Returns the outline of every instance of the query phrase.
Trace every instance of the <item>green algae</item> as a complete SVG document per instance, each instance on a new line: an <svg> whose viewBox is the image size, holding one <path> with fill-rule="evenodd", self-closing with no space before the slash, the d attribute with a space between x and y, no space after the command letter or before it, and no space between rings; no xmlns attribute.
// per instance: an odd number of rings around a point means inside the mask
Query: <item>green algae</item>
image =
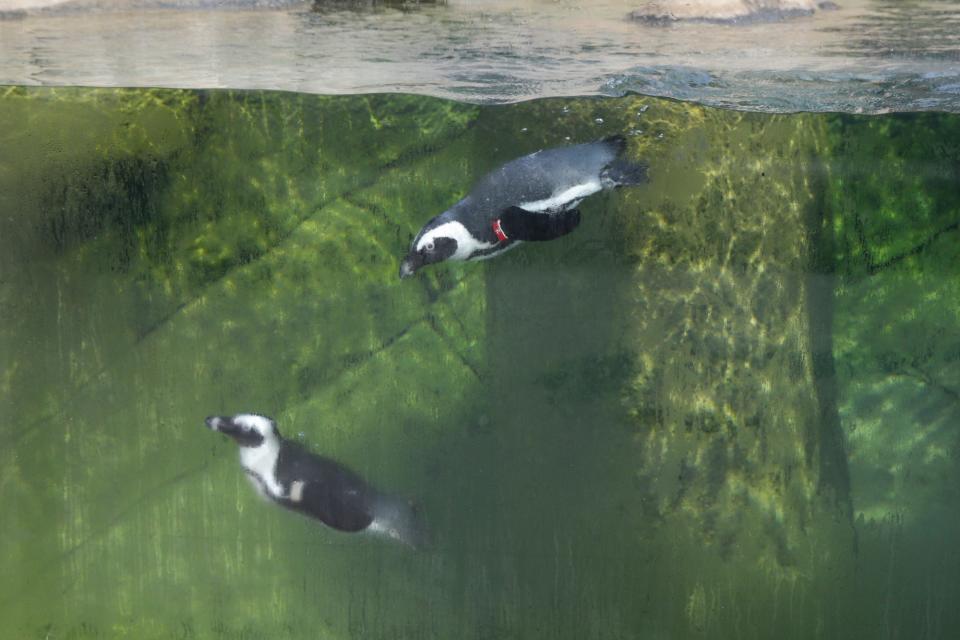
<svg viewBox="0 0 960 640"><path fill-rule="evenodd" d="M21 637L518 637L873 637L919 629L927 637L947 637L956 616L944 605L957 592L949 539L956 472L956 246L952 119L931 116L876 118L740 115L650 98L552 100L485 108L409 96L326 97L256 92L11 90L0 101L0 182L1 406L13 448L0 451L2 573L19 577L0 588L2 629ZM421 224L465 194L473 180L502 162L544 147L626 133L631 157L650 162L652 183L587 199L581 228L563 240L518 249L488 264L438 265L401 284L397 264ZM245 410L273 414L284 434L343 461L383 488L419 501L435 537L435 548L424 554L338 534L259 502L236 466L233 447L202 428L204 415ZM921 542L905 513L931 533Z"/></svg>
<svg viewBox="0 0 960 640"><path fill-rule="evenodd" d="M833 166L828 197L836 213L837 311L834 327L840 389L856 483L861 487L859 509L863 517L881 522L892 517L925 519L932 510L950 512L956 470L951 460L957 445L950 428L960 409L960 346L955 325L960 314L957 272L960 216L960 196L957 191L957 122L929 115L904 115L884 119L838 118L831 127L844 166Z"/></svg>
<svg viewBox="0 0 960 640"><path fill-rule="evenodd" d="M650 518L685 513L699 523L706 541L724 555L735 554L790 571L796 552L811 543L801 523L817 519L814 511L830 507L818 494L829 491L846 501L847 488L841 479L823 478L820 457L837 454L820 448L826 439L818 432L825 409L817 392L810 334L815 315L823 311L811 305L809 289L819 284L810 273L809 227L818 202L808 175L819 133L817 123L802 118L767 118L723 113L708 115L709 121L675 144L685 149L700 149L700 157L666 165L672 170L701 174L682 183L703 185L681 197L673 192L632 222L641 252L630 289L637 303L630 324L637 346L638 370L631 386L630 411L637 421L643 463L638 475L650 486ZM737 539L745 518L764 522L764 537L747 542ZM703 141L704 131L719 131L723 147ZM668 232L653 233L665 220ZM757 154L757 140L763 140L763 154Z"/></svg>
<svg viewBox="0 0 960 640"><path fill-rule="evenodd" d="M17 349L12 331L4 345L10 349L9 408L23 421L15 437L26 450L52 438L39 459L23 454L7 461L4 478L16 516L7 522L13 540L21 540L15 559L60 558L74 568L67 619L113 620L107 612L149 582L190 593L189 570L199 547L183 535L184 521L210 522L203 504L184 500L191 490L208 492L206 447L193 447L198 435L214 446L198 419L218 407L268 412L324 450L350 460L397 460L404 449L420 446L429 431L412 428L446 416L435 408L455 402L482 369L482 303L466 301L464 291L480 274L464 272L463 282L448 279L433 296L421 289L396 287L397 259L407 241L396 214L375 219L356 203L378 178L390 184L393 172L412 172L432 145L443 145L464 132L475 108L401 98L389 103L375 97L336 102L327 110L324 100L224 94L198 95L177 114L191 124L168 157L164 177L148 190L153 214L132 227L104 222L88 233L84 217L101 213L105 201L140 201L129 194L142 184L140 176L96 171L81 178L107 183L97 194L71 187L77 179L69 174L66 189L53 188L70 206L61 207L73 237L52 247L50 263L21 255L21 265L58 297L23 315L24 327L38 320L58 324L69 313L76 331L57 331L60 364L28 356L30 344ZM60 563L48 561L16 573L31 577L3 596L11 605L49 590L58 581ZM103 563L107 549L156 544L159 536L173 550L156 564ZM111 139L123 124L111 91L70 106L108 115L100 138ZM232 465L224 464L220 479L237 494L227 504L254 503ZM107 142L75 142L92 157L91 166L116 165ZM366 432L384 442L380 456L346 446ZM399 491L407 474L385 471L355 464L374 481L393 481ZM19 96L36 113L59 104L40 91ZM62 513L62 527L31 538L44 513ZM141 633L156 625L157 638L172 633L168 620L142 615ZM31 467L58 469L38 487L27 470ZM38 377L61 380L57 388L42 385L40 397L27 391ZM52 206L47 199L22 216L30 222ZM249 624L259 624L263 615L241 599L237 610L255 613ZM232 554L221 576L240 569L244 559ZM375 403L368 402L368 383L385 391ZM167 128L156 128L140 137L169 139ZM89 584L113 583L111 598ZM166 514L162 523L152 521L144 512ZM223 530L197 533L212 541ZM202 456L176 454L178 445ZM428 367L443 375L425 377ZM140 576L132 586L127 571Z"/></svg>

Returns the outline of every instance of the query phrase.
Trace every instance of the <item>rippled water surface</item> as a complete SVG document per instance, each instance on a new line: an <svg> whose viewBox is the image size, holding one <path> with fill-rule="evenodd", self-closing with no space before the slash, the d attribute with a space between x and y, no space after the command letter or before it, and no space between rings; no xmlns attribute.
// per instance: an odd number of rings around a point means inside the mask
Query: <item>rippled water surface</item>
<svg viewBox="0 0 960 640"><path fill-rule="evenodd" d="M141 11L119 10L126 3L82 2L42 10L7 12L0 22L0 84L264 88L331 94L406 92L484 103L517 101L546 96L646 94L694 100L713 105L773 112L800 110L866 112L933 110L960 111L960 4L944 1L846 0L838 11L819 11L812 16L735 25L698 22L656 26L626 19L641 2L602 0L598 2L545 1L453 0L447 4L405 10L365 6L317 10L309 3L264 3L268 8L243 8L251 3L235 3L231 10L173 10L188 3L133 2Z"/></svg>

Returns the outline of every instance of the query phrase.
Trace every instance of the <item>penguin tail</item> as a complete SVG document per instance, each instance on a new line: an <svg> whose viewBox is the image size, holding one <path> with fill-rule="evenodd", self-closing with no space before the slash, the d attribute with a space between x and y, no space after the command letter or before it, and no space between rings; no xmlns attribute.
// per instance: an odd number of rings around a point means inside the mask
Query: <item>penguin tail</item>
<svg viewBox="0 0 960 640"><path fill-rule="evenodd" d="M649 182L648 169L648 164L640 162L634 162L621 158L617 158L606 167L601 174L601 182L606 187L616 187L637 185Z"/></svg>
<svg viewBox="0 0 960 640"><path fill-rule="evenodd" d="M431 546L431 539L418 505L411 501L396 496L380 495L374 502L372 511L374 518L368 529L373 534L397 541L415 550L423 550Z"/></svg>

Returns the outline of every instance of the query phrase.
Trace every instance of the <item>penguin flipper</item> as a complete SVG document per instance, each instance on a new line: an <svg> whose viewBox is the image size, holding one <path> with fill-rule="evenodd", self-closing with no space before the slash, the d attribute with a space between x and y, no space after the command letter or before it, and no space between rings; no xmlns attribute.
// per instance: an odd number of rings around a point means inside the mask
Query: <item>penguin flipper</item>
<svg viewBox="0 0 960 640"><path fill-rule="evenodd" d="M319 520L330 527L343 532L358 532L367 528L373 522L367 491L361 489L337 487L322 483L295 481L290 495L282 500L284 506Z"/></svg>
<svg viewBox="0 0 960 640"><path fill-rule="evenodd" d="M523 241L534 242L553 240L568 234L574 230L580 223L580 213L578 209L572 209L554 214L532 212L513 206L504 211L498 220L507 238Z"/></svg>

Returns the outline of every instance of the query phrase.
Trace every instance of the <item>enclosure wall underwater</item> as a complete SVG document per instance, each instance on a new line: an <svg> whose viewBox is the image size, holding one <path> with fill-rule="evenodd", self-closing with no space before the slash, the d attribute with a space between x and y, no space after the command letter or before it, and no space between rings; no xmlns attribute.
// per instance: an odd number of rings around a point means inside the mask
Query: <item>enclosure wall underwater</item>
<svg viewBox="0 0 960 640"><path fill-rule="evenodd" d="M493 107L401 94L332 97L279 92L4 87L0 93L0 407L4 445L0 450L0 636L18 638L952 638L960 631L960 495L960 242L960 118L947 114L857 115L743 113L648 97L544 99ZM523 153L626 134L629 157L649 163L650 183L589 198L577 232L551 243L531 243L489 262L437 264L402 282L396 269L420 225L461 198L480 175ZM333 531L257 498L235 462L236 447L203 429L205 415L251 410L275 417L283 433L420 504L434 540L424 551Z"/></svg>

